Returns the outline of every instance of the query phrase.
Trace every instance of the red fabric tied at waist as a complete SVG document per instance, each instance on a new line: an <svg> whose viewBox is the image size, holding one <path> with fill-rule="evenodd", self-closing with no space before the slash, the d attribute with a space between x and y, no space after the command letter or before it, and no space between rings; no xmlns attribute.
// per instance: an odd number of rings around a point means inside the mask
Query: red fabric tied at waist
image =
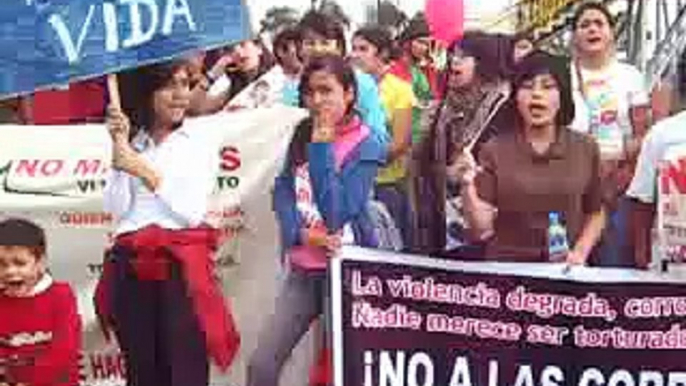
<svg viewBox="0 0 686 386"><path fill-rule="evenodd" d="M144 259L138 259L130 261L130 263L137 278L142 281L163 281L171 279L171 262L169 258L155 256L154 258Z"/></svg>
<svg viewBox="0 0 686 386"><path fill-rule="evenodd" d="M220 288L213 275L214 263L212 256L218 247L219 231L208 227L180 230L168 230L155 226L149 226L138 231L118 236L115 244L136 254L136 259L131 263L138 280L166 280L169 276L170 270L169 257L176 259L181 265L183 274L196 315L205 334L209 354L219 369L225 372L234 360L240 345L240 338L230 309L225 300ZM95 295L96 310L106 336L109 337L110 323L113 319L111 312L107 293L113 272L112 262L107 259Z"/></svg>

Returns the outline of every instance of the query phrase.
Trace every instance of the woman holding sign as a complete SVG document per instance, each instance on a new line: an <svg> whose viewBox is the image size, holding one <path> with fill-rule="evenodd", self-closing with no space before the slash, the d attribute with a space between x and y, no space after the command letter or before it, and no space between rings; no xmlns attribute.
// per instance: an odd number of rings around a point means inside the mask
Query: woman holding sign
<svg viewBox="0 0 686 386"><path fill-rule="evenodd" d="M238 337L220 291L212 277L213 255L219 235L204 222L219 163L217 147L207 130L193 128L184 121L190 98L189 73L185 62L171 62L143 67L121 75L124 111L114 104L108 109L107 124L112 140L112 171L104 197L106 210L114 214L118 221L114 246L108 252L103 275L96 294L97 309L101 320L113 328L124 355L127 371L128 385L205 386L209 380L208 353L222 370L228 368L237 350Z"/></svg>
<svg viewBox="0 0 686 386"><path fill-rule="evenodd" d="M357 90L354 71L340 56L326 56L313 59L305 69L300 86L301 103L312 113L312 118L302 122L292 140L284 170L275 182L274 207L280 227L283 253L289 268L288 275L275 304L275 309L260 334L257 348L248 365L247 386L276 386L283 366L293 349L305 334L313 321L326 311L327 273L328 260L334 257L341 244L353 244L371 247L376 245L374 232L366 218L366 208L377 171L383 160L384 147L354 111Z"/></svg>

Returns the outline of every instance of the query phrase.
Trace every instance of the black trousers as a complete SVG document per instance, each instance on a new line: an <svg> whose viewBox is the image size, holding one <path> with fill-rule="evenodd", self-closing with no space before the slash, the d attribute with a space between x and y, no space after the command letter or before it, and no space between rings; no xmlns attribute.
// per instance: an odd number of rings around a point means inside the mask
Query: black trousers
<svg viewBox="0 0 686 386"><path fill-rule="evenodd" d="M209 382L209 365L205 338L193 309L192 301L187 294L186 284L183 280L180 265L172 260L170 279L161 281L140 281L134 273L130 262L136 257L127 250L115 246L110 257L114 261L115 273L111 298L115 322L115 332L126 363L128 386L206 386Z"/></svg>

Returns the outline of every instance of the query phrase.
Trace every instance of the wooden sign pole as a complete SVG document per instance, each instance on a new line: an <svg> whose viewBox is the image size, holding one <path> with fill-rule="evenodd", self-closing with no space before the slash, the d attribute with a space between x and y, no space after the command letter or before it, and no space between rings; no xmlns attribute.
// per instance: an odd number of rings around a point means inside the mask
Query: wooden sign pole
<svg viewBox="0 0 686 386"><path fill-rule="evenodd" d="M121 110L121 100L120 95L117 74L107 74L108 89L110 98L110 106L115 108Z"/></svg>

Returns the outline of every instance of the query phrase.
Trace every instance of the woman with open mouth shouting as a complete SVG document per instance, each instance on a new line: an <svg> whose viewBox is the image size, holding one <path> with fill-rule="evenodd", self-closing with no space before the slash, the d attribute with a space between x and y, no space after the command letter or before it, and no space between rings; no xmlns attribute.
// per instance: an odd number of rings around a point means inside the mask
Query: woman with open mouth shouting
<svg viewBox="0 0 686 386"><path fill-rule="evenodd" d="M573 19L573 57L572 74L574 98L577 113L571 128L580 132L591 134L599 145L601 157L601 176L604 183L604 200L610 214L609 222L597 255L596 263L602 266L633 266L632 249L627 235L629 202L624 193L634 173L634 166L642 140L648 129L649 97L645 88L643 76L634 66L617 61L613 28L615 24L613 16L604 5L590 1L579 7Z"/></svg>
<svg viewBox="0 0 686 386"><path fill-rule="evenodd" d="M591 137L567 129L574 116L569 76L565 60L540 52L536 52L526 57L516 68L513 92L516 130L512 133L503 134L483 146L479 155L479 167L470 152L464 152L449 172L461 181L465 215L473 238L487 241L486 256L490 260L528 262L565 261L570 264L584 264L599 239L605 223L605 217L601 203L598 148ZM560 227L566 228L563 245L569 246L560 257L560 247L552 251L550 235L553 228L558 236Z"/></svg>
<svg viewBox="0 0 686 386"><path fill-rule="evenodd" d="M507 102L510 95L510 86L507 80L506 58L499 56L500 42L498 36L479 32L468 32L450 51L448 68L442 79L443 99L437 107L427 110L424 122L426 132L413 157L414 167L417 171L413 177L416 219L414 244L416 252L436 256L474 259L481 257L482 248L470 244L466 238L459 194L459 185L449 179L446 172L463 150L468 149L476 154L483 143L510 127L510 113Z"/></svg>

